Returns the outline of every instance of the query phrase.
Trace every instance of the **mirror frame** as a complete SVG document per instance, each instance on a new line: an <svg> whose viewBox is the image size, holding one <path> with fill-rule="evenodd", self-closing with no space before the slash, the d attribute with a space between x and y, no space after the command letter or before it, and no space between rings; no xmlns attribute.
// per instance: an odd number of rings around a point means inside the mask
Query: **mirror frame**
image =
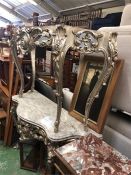
<svg viewBox="0 0 131 175"><path fill-rule="evenodd" d="M111 101L113 94L114 91L117 83L118 77L119 79L120 74L124 61L122 60L117 60L115 63L114 68L111 74L111 76L109 80L105 94L100 111L97 122L94 121L89 118L88 119L88 127L92 129L98 133L101 133L103 129L106 119L108 113L111 105ZM72 100L69 111L69 114L78 120L83 123L85 122L85 115L80 114L80 113L75 110L75 107L78 97L82 82L84 76L88 61L92 61L91 60L89 56L88 57L84 57L82 61L80 66L80 70L78 78L74 92ZM95 62L99 61L97 60L99 59L95 59Z"/></svg>

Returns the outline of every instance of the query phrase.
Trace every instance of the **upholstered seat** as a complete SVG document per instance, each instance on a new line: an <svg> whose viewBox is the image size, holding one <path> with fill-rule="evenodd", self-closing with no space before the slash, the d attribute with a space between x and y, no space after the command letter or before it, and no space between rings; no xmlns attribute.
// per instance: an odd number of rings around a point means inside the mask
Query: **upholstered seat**
<svg viewBox="0 0 131 175"><path fill-rule="evenodd" d="M120 59L124 59L125 62L124 65L122 73L113 99L113 106L114 106L120 109L131 113L131 107L130 109L131 99L131 89L130 76L129 76L131 73L131 57L130 59L131 51L131 24L131 4L129 4L124 8L122 17L121 22L119 27L104 27L99 29L99 31L116 32L118 33L117 41L118 49L118 56Z"/></svg>
<svg viewBox="0 0 131 175"><path fill-rule="evenodd" d="M119 27L103 27L99 29L99 31L116 32L118 33L117 41L118 51L118 56L120 59L124 59L124 66L116 89L113 97L112 106L116 108L116 110L120 111L122 112L111 113L108 115L108 119L104 130L103 136L106 141L110 144L115 147L121 152L130 158L131 158L131 150L130 152L131 144L131 139L130 135L131 127L131 81L130 77L131 73L131 4L127 4L124 9L123 12L120 25ZM129 114L125 116L125 112ZM123 114L121 113L124 112Z"/></svg>

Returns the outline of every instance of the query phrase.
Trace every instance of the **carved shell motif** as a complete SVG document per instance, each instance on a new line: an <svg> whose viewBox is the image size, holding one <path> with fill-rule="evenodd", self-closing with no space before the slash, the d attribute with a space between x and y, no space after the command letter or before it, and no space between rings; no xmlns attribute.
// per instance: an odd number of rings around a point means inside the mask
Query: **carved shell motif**
<svg viewBox="0 0 131 175"><path fill-rule="evenodd" d="M30 52L35 46L35 42L38 38L38 36L42 33L42 29L38 28L23 28L20 30L18 30L17 35L17 40L16 38L17 45L22 54L24 54Z"/></svg>
<svg viewBox="0 0 131 175"><path fill-rule="evenodd" d="M52 48L54 52L53 53L57 55L62 51L65 45L66 41L66 37L67 37L66 33L66 29L62 26L61 25L57 27L56 31L52 34L53 38L52 44Z"/></svg>
<svg viewBox="0 0 131 175"><path fill-rule="evenodd" d="M43 32L38 35L37 36L37 40L35 41L35 45L42 47L49 46L52 44L52 38L51 31L47 29L41 31Z"/></svg>
<svg viewBox="0 0 131 175"><path fill-rule="evenodd" d="M74 42L75 46L74 48L79 51L85 53L90 53L95 52L95 51L98 47L99 43L98 41L100 37L101 39L102 35L102 34L94 32L87 30L89 31L80 31L77 33L73 35L75 35Z"/></svg>
<svg viewBox="0 0 131 175"><path fill-rule="evenodd" d="M94 100L99 96L99 91L101 90L102 86L106 85L108 79L111 75L112 72L114 68L114 61L116 61L117 55L116 36L117 36L116 33L110 33L109 37L108 38L108 44L106 49L103 45L99 46L99 45L101 41L99 39L104 36L100 33L95 32L91 31L81 31L75 34L75 36L74 45L75 43L75 49L78 50L84 54L90 54L94 52L96 53L100 52L103 53L104 57L104 62L103 69L101 73L100 77L97 82L95 86L91 92L88 98L86 103L85 114L86 118L84 119L85 125L85 131L87 128L89 116L89 113Z"/></svg>

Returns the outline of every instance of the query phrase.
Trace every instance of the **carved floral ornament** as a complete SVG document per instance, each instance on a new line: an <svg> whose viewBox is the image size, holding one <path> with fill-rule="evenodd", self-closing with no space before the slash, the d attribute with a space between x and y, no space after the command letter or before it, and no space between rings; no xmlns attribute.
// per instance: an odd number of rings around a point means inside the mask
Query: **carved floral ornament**
<svg viewBox="0 0 131 175"><path fill-rule="evenodd" d="M100 52L102 52L105 58L104 60L104 64L102 72L98 82L89 96L87 100L86 109L86 116L87 116L84 120L85 128L87 128L88 122L88 115L92 104L94 100L99 94L101 88L106 82L112 70L117 56L116 41L116 33L103 33L95 32L90 30L82 29L77 28L76 33L73 27L58 25L59 26L54 26L41 28L39 27L23 28L17 31L17 35L13 36L11 42L12 54L17 68L20 76L21 84L20 92L19 93L21 98L23 94L24 84L23 72L20 65L18 60L17 51L21 53L31 53L32 67L32 73L33 77L32 86L31 90L34 91L35 71L35 47L38 46L42 47L47 46L52 47L52 54L55 67L55 81L56 85L57 109L57 114L55 123L55 127L54 131L57 132L59 127L62 105L62 92L63 70L63 66L66 53L69 48L79 51L83 54L90 54ZM70 44L66 41L71 39L72 41ZM67 31L68 28L68 33Z"/></svg>
<svg viewBox="0 0 131 175"><path fill-rule="evenodd" d="M114 63L117 59L117 44L116 40L117 34L115 33L102 33L90 31L81 31L77 33L76 32L74 42L75 40L75 47L73 48L83 53L89 55L95 53L99 53L99 52L103 53L104 57L104 62L102 71L100 77L97 82L95 86L89 95L89 96L86 103L85 112L85 118L83 118L83 121L85 125L85 130L87 130L88 126L89 114L91 107L95 99L99 97L99 93L103 85L104 86L105 86L109 77L110 77L112 72L114 68Z"/></svg>

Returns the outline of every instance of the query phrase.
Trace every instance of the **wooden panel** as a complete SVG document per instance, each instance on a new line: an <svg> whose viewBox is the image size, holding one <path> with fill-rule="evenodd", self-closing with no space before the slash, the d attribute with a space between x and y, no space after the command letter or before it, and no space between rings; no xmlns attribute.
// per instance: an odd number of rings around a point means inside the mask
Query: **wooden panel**
<svg viewBox="0 0 131 175"><path fill-rule="evenodd" d="M0 109L0 119L5 119L7 117L7 113L2 109Z"/></svg>

